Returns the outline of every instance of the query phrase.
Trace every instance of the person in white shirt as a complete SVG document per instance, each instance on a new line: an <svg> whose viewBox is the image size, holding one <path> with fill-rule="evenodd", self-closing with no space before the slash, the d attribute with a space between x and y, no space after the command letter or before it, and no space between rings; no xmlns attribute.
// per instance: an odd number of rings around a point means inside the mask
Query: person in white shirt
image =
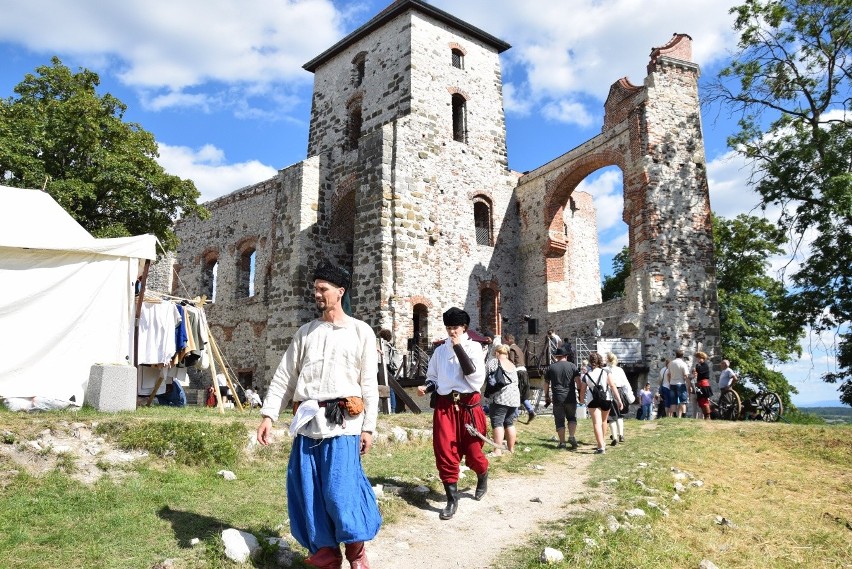
<svg viewBox="0 0 852 569"><path fill-rule="evenodd" d="M670 362L668 366L671 395L671 399L669 403L668 416L685 417L687 410L687 404L689 400L689 394L693 391L689 379L691 375L691 371L683 359L683 351L679 349L675 351L675 359Z"/></svg>
<svg viewBox="0 0 852 569"><path fill-rule="evenodd" d="M486 432L486 418L482 408L480 391L486 379L485 365L480 344L470 338L467 332L471 317L466 312L455 306L443 313L443 322L449 337L436 348L428 363L426 385L418 387L418 392L421 396L428 392L435 391L435 398L433 420L433 448L437 469L447 497L447 504L438 517L445 521L453 517L458 507L457 483L459 476L461 459L478 476L474 499L479 500L486 494L489 463L482 450L484 441L468 430L468 425L484 436Z"/></svg>
<svg viewBox="0 0 852 569"><path fill-rule="evenodd" d="M731 390L738 379L738 378L734 371L730 367L730 361L726 359L721 361L721 370L718 382L720 391Z"/></svg>
<svg viewBox="0 0 852 569"><path fill-rule="evenodd" d="M283 357L270 384L261 412L263 419L257 431L257 439L261 445L269 445L272 425L278 418L282 403L293 400L297 408L290 431L294 436L286 477L288 510L291 532L296 540L312 554L304 562L313 567L340 568L343 562L339 544L344 542L346 558L352 567L369 567L363 543L375 538L382 521L372 487L363 470L360 457L371 449L378 411L377 361L376 338L371 326L348 315L349 272L324 260L314 272L314 299L323 316L300 327Z"/></svg>
<svg viewBox="0 0 852 569"><path fill-rule="evenodd" d="M629 404L636 400L631 387L623 370L618 364L618 357L612 352L607 352L606 357L607 365L605 369L609 371L614 384L619 393L621 402L621 407L617 409L614 405L607 419L610 424L610 431L611 445L615 447L618 442L624 442L624 418L627 414L629 409Z"/></svg>

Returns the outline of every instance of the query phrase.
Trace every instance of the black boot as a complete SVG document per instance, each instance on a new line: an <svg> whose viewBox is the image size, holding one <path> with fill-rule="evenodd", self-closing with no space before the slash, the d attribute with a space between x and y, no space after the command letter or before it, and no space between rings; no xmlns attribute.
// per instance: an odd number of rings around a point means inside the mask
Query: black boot
<svg viewBox="0 0 852 569"><path fill-rule="evenodd" d="M447 520L453 517L456 512L458 504L457 483L443 483L447 499L447 504L446 506L439 515L439 518L443 520Z"/></svg>
<svg viewBox="0 0 852 569"><path fill-rule="evenodd" d="M485 495L487 491L488 471L485 472L485 473L477 475L477 484L474 496L475 500L480 500Z"/></svg>

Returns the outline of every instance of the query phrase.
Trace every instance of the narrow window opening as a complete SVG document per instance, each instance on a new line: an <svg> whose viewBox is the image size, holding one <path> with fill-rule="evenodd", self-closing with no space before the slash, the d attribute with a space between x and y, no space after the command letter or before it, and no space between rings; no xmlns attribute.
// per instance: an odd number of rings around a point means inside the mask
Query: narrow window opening
<svg viewBox="0 0 852 569"><path fill-rule="evenodd" d="M461 50L457 48L453 48L451 51L452 57L452 66L459 69L464 69L464 54Z"/></svg>
<svg viewBox="0 0 852 569"><path fill-rule="evenodd" d="M360 103L354 103L349 107L349 112L347 128L347 147L350 151L358 148L359 139L361 135L362 123L362 112Z"/></svg>
<svg viewBox="0 0 852 569"><path fill-rule="evenodd" d="M241 254L238 265L237 288L236 294L237 298L244 298L253 297L255 294L254 279L255 281L256 253L255 249L248 249Z"/></svg>
<svg viewBox="0 0 852 569"><path fill-rule="evenodd" d="M453 94L452 99L453 140L466 143L467 139L466 110L466 100L461 94Z"/></svg>
<svg viewBox="0 0 852 569"><path fill-rule="evenodd" d="M492 236L491 209L488 203L482 200L474 202L474 224L477 244L489 246L493 245Z"/></svg>
<svg viewBox="0 0 852 569"><path fill-rule="evenodd" d="M214 258L206 262L203 270L202 279L202 290L210 303L214 303L216 299L218 268L218 259Z"/></svg>

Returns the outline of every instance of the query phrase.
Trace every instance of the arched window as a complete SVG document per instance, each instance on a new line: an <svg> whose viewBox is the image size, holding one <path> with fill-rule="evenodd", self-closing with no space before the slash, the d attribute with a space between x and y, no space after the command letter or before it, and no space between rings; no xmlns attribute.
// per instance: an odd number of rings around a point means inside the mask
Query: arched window
<svg viewBox="0 0 852 569"><path fill-rule="evenodd" d="M415 304L413 308L413 334L415 344L424 349L427 349L429 344L428 325L428 307L423 304Z"/></svg>
<svg viewBox="0 0 852 569"><path fill-rule="evenodd" d="M453 131L453 139L460 142L467 143L466 108L466 99L461 95L457 93L452 95L452 109Z"/></svg>
<svg viewBox="0 0 852 569"><path fill-rule="evenodd" d="M362 112L360 99L357 99L350 104L348 108L347 137L347 147L350 151L358 148L358 142L361 135L362 121Z"/></svg>
<svg viewBox="0 0 852 569"><path fill-rule="evenodd" d="M454 47L451 51L452 62L452 66L459 69L464 69L464 52L460 49Z"/></svg>
<svg viewBox="0 0 852 569"><path fill-rule="evenodd" d="M362 84L365 76L366 52L361 52L355 56L352 61L353 66L352 73L352 78L353 86L357 88Z"/></svg>
<svg viewBox="0 0 852 569"><path fill-rule="evenodd" d="M480 330L484 333L500 334L497 319L498 310L497 303L497 294L495 290L491 288L483 288L480 292Z"/></svg>
<svg viewBox="0 0 852 569"><path fill-rule="evenodd" d="M493 246L492 224L491 203L485 198L480 196L474 199L474 224L476 235L476 241L477 245Z"/></svg>
<svg viewBox="0 0 852 569"><path fill-rule="evenodd" d="M203 268L202 279L202 293L206 295L209 302L213 303L216 299L218 270L218 258L212 257L206 260Z"/></svg>
<svg viewBox="0 0 852 569"><path fill-rule="evenodd" d="M253 297L255 293L254 281L256 261L256 252L254 248L248 248L242 252L238 261L236 298L242 298Z"/></svg>

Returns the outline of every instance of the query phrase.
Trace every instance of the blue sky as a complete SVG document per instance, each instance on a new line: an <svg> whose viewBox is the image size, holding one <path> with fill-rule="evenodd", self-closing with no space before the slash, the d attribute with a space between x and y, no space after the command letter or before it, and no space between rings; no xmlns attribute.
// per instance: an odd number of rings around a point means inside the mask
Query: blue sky
<svg viewBox="0 0 852 569"><path fill-rule="evenodd" d="M300 67L388 5L391 0L121 0L27 0L0 0L0 97L12 96L14 86L55 54L74 71L83 66L101 75L101 94L110 92L129 106L125 117L154 134L160 146L160 162L169 173L194 180L204 201L273 176L276 171L305 158L313 76ZM601 132L604 100L612 83L623 77L641 86L651 49L666 44L674 33L688 33L693 39L693 58L701 68L700 86L718 72L735 46L729 0L607 0L435 0L431 3L513 45L502 57L509 164L516 172L535 169ZM713 211L724 218L751 211L759 200L747 185L745 163L726 148L726 137L732 133L732 123L724 110L707 108L702 115ZM621 177L617 168L597 172L584 181L584 188L595 196L600 234L602 272L611 272L611 256L627 244L626 227L621 221ZM801 393L793 399L799 405L839 399L834 387L819 381L820 374L833 369L832 336L806 339L804 358L781 369Z"/></svg>

